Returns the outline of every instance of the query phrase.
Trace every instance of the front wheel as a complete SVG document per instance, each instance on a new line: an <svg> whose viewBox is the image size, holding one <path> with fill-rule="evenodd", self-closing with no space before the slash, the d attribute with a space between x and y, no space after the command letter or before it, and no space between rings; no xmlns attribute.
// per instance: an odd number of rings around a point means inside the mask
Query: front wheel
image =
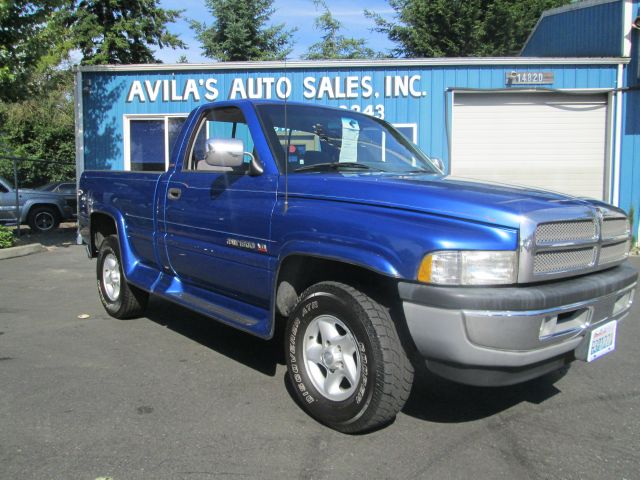
<svg viewBox="0 0 640 480"><path fill-rule="evenodd" d="M355 433L371 430L391 422L407 400L412 386L413 370L400 341L394 324L385 308L363 293L350 286L334 282L321 282L305 291L289 318L286 335L286 350L289 375L300 402L310 415L334 429L347 433Z"/></svg>
<svg viewBox="0 0 640 480"><path fill-rule="evenodd" d="M107 313L115 318L122 319L140 316L145 310L148 299L148 293L143 291L136 287L127 283L123 273L120 250L118 240L114 234L102 240L97 259L97 282L100 299Z"/></svg>

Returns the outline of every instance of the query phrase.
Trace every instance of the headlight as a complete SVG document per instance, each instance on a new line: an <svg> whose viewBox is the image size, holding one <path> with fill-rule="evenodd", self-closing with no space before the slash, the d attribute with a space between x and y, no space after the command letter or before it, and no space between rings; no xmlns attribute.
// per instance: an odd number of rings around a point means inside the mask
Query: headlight
<svg viewBox="0 0 640 480"><path fill-rule="evenodd" d="M515 251L440 251L431 253L425 256L418 271L418 280L425 283L448 285L491 285L516 283L517 277L517 255Z"/></svg>

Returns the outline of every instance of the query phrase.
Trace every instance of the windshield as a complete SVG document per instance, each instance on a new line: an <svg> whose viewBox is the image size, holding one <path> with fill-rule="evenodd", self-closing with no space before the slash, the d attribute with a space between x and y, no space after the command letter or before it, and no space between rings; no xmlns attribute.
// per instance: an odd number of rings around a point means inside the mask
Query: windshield
<svg viewBox="0 0 640 480"><path fill-rule="evenodd" d="M367 171L401 173L439 173L428 157L389 124L376 118L346 110L300 105L288 105L280 104L265 104L256 106L264 125L274 156L278 161L282 172L285 168L285 151L288 173L312 173L320 171L344 171L349 170L361 172Z"/></svg>

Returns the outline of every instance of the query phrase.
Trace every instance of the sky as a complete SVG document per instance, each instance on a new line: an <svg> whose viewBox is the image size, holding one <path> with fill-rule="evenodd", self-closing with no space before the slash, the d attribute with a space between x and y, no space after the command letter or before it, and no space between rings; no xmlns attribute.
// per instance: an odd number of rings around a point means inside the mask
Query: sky
<svg viewBox="0 0 640 480"><path fill-rule="evenodd" d="M376 12L388 19L392 18L394 12L385 0L369 0L365 1L347 0L325 0L332 14L343 26L341 33L348 37L365 38L372 49L385 52L395 46L385 35L369 31L374 25L373 21L365 17L363 12L365 8ZM165 63L176 63L179 57L184 54L190 63L204 63L213 61L203 56L198 42L189 26L188 19L203 21L209 25L212 23L212 17L203 0L160 0L161 8L184 10L183 18L174 24L169 24L170 31L178 35L188 45L186 50L161 49L156 51L156 57ZM289 59L297 59L307 52L309 46L320 40L320 32L314 26L314 20L322 12L316 9L312 0L275 0L273 4L275 11L271 18L273 24L284 23L287 29L297 27L294 37L295 43Z"/></svg>

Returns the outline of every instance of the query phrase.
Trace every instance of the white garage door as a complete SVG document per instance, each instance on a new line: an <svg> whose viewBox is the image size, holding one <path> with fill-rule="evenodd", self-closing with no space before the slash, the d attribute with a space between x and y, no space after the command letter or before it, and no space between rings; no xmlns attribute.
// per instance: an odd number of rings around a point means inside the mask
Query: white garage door
<svg viewBox="0 0 640 480"><path fill-rule="evenodd" d="M451 173L454 175L492 181L538 187L568 193L572 195L603 199L604 195L607 124L607 97L603 95L576 95L549 93L536 93L518 94L512 93L494 94L456 93L454 99Z"/></svg>

